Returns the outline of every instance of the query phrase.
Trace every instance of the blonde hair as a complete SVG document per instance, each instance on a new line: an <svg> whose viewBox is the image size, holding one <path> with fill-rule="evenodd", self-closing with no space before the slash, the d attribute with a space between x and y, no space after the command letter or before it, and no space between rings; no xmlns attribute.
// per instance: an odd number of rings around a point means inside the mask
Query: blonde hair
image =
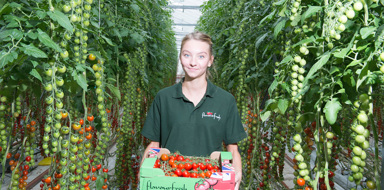
<svg viewBox="0 0 384 190"><path fill-rule="evenodd" d="M184 45L187 41L192 39L200 41L205 42L209 45L209 52L210 56L213 55L212 50L212 44L211 37L208 35L202 32L198 31L194 31L194 32L187 34L182 40L181 44L181 48L180 53Z"/></svg>

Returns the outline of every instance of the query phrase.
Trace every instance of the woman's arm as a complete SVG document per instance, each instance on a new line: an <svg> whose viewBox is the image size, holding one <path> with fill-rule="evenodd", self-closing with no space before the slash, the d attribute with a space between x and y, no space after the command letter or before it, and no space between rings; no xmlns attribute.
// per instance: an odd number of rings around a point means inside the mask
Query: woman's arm
<svg viewBox="0 0 384 190"><path fill-rule="evenodd" d="M159 142L151 141L150 143L146 148L142 157L142 159L140 165L140 167L143 162L145 158L148 153L150 148L159 148L160 146Z"/></svg>
<svg viewBox="0 0 384 190"><path fill-rule="evenodd" d="M235 190L238 190L239 188L242 176L242 165L241 158L240 154L238 150L238 146L236 142L235 144L231 144L227 145L227 151L231 152L232 153L233 161L233 165L235 169L235 181L236 183Z"/></svg>

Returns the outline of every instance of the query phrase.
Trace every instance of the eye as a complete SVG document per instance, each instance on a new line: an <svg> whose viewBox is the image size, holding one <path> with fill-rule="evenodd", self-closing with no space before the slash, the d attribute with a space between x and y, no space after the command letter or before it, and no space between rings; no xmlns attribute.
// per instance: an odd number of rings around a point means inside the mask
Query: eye
<svg viewBox="0 0 384 190"><path fill-rule="evenodd" d="M184 57L189 57L191 55L187 54L184 54Z"/></svg>
<svg viewBox="0 0 384 190"><path fill-rule="evenodd" d="M198 57L202 59L206 57L202 55L200 55L200 56Z"/></svg>

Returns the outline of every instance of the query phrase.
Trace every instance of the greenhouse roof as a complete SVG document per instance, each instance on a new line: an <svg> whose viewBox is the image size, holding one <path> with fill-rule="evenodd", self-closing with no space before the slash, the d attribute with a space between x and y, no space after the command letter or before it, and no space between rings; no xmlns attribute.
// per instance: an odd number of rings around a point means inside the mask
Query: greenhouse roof
<svg viewBox="0 0 384 190"><path fill-rule="evenodd" d="M176 42L178 51L179 51L181 43L182 38L187 34L194 31L196 25L198 20L201 15L201 5L207 0L170 0L169 3L169 7L173 10L172 14L172 18L174 23L173 28L175 32ZM178 70L178 75L182 74L182 70L180 66Z"/></svg>

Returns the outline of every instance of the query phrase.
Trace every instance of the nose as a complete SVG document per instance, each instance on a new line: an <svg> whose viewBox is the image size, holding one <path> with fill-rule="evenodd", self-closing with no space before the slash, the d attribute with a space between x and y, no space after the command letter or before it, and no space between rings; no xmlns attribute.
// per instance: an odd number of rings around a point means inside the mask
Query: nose
<svg viewBox="0 0 384 190"><path fill-rule="evenodd" d="M196 58L193 56L192 56L189 61L189 65L192 67L196 66L197 65L196 61L197 62Z"/></svg>

